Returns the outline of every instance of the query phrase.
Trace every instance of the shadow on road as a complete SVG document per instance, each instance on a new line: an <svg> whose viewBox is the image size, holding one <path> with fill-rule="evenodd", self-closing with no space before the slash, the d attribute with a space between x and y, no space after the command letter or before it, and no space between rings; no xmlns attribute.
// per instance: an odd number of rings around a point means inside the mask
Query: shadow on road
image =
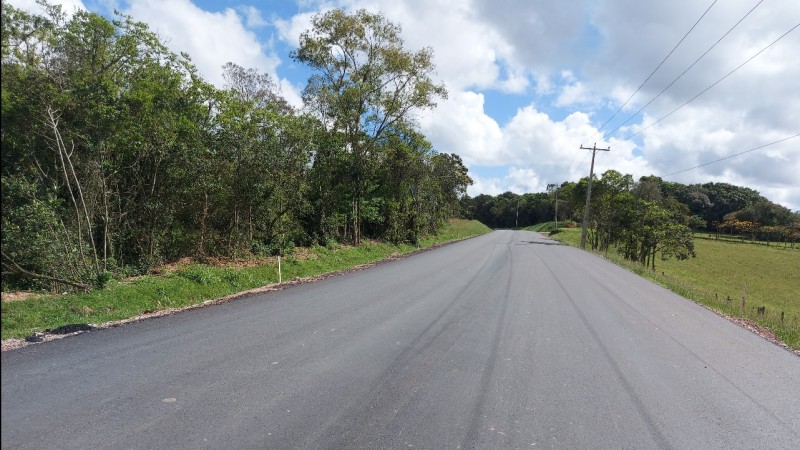
<svg viewBox="0 0 800 450"><path fill-rule="evenodd" d="M517 245L528 245L532 244L539 245L553 245L557 246L564 245L563 243L555 241L521 241L514 244Z"/></svg>

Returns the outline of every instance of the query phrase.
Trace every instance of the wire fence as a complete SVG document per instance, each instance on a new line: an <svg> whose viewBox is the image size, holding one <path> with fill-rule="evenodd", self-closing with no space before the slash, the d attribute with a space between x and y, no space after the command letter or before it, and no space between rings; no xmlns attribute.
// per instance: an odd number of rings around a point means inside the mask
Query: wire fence
<svg viewBox="0 0 800 450"><path fill-rule="evenodd" d="M746 319L771 331L788 346L800 351L800 315L796 311L786 310L767 302L756 292L747 292L747 284L735 287L731 287L730 291L740 291L742 295L732 296L728 294L722 294L712 289L689 284L660 272L654 272L641 265L632 263L614 255L605 256L617 264L628 268L638 274L654 281L684 297L711 308L725 315L736 318Z"/></svg>

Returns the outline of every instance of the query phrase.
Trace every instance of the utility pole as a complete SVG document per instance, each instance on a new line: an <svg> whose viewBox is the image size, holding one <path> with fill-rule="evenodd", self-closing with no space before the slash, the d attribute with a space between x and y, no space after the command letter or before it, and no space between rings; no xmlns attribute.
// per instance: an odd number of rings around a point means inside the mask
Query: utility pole
<svg viewBox="0 0 800 450"><path fill-rule="evenodd" d="M592 148L580 146L580 149L592 150L592 159L590 169L590 173L588 181L588 186L582 226L581 241L581 248L585 250L587 230L587 225L589 213L591 193L593 178L593 171L596 151L610 151L610 147L605 149L601 148L597 148L595 143Z"/></svg>
<svg viewBox="0 0 800 450"><path fill-rule="evenodd" d="M555 210L554 219L554 225L553 232L557 231L558 225L558 212L557 214L558 208L558 189L556 189L555 193L554 212Z"/></svg>
<svg viewBox="0 0 800 450"><path fill-rule="evenodd" d="M558 202L558 190L560 186L557 184L548 184L547 186L548 192L554 194L555 198L554 205L555 214L554 215L554 226L553 228L554 232L557 228L558 220L557 208Z"/></svg>

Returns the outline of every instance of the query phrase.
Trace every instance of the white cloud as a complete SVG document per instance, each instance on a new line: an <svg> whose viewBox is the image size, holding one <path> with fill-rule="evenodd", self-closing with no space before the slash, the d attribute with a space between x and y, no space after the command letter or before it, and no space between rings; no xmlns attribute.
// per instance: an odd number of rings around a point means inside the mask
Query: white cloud
<svg viewBox="0 0 800 450"><path fill-rule="evenodd" d="M521 108L505 126L501 127L483 112L481 94L473 94L451 98L446 106L428 114L422 124L423 131L430 139L436 149L443 152L455 152L461 155L472 172L475 183L469 190L470 195L482 192L486 193L511 191L520 193L543 191L548 183L559 183L588 176L590 151L578 149L580 143L595 136L597 131L590 123L588 115L584 113L573 113L559 122L532 106ZM611 146L611 152L598 152L595 171L598 175L610 168L639 177L653 173L653 169L641 155L634 154L636 147L632 142L613 139L609 142L597 141L597 147ZM503 177L483 177L474 174L480 172L480 167L504 167L506 172Z"/></svg>
<svg viewBox="0 0 800 450"><path fill-rule="evenodd" d="M510 191L517 193L540 192L546 188L546 183L542 183L536 171L530 168L526 169L514 167L511 167L504 179L504 183Z"/></svg>
<svg viewBox="0 0 800 450"><path fill-rule="evenodd" d="M252 6L241 6L237 8L246 18L246 27L250 29L255 28L262 27L270 24L262 18L260 10Z"/></svg>
<svg viewBox="0 0 800 450"><path fill-rule="evenodd" d="M562 107L586 103L589 99L589 94L585 85L580 82L576 82L562 86L562 91L555 103L556 106Z"/></svg>
<svg viewBox="0 0 800 450"><path fill-rule="evenodd" d="M474 174L470 174L473 180L473 184L467 188L467 193L472 197L482 194L485 194L494 196L502 193L508 191L504 184L504 182L496 178L484 178Z"/></svg>
<svg viewBox="0 0 800 450"><path fill-rule="evenodd" d="M504 78L499 81L498 89L503 92L507 93L522 94L526 91L530 84L530 79L522 70L516 69L517 70L511 69Z"/></svg>
<svg viewBox="0 0 800 450"><path fill-rule="evenodd" d="M300 36L303 32L312 28L312 22L314 15L321 11L309 12L297 14L288 19L276 18L274 22L276 28L280 39L288 44L292 48L296 48L299 44Z"/></svg>
<svg viewBox="0 0 800 450"><path fill-rule="evenodd" d="M521 93L528 87L531 73L516 57L517 48L502 35L501 28L486 20L483 2L436 0L341 0L334 3L326 1L318 2L317 11L339 6L351 11L360 8L382 13L391 21L402 26L406 47L415 51L427 46L434 49L434 59L439 77L446 83L451 92L464 90L487 89L496 89L504 92ZM280 24L281 38L295 46L300 32L309 28L312 13L302 13Z"/></svg>
<svg viewBox="0 0 800 450"><path fill-rule="evenodd" d="M289 80L285 79L280 79L279 85L281 92L281 94L288 103L298 109L302 108L303 104L303 100L301 94L303 88L299 86L292 84Z"/></svg>
<svg viewBox="0 0 800 450"><path fill-rule="evenodd" d="M546 184L543 184L534 170L515 167L513 166L507 168L506 174L502 178L496 177L488 177L472 176L473 180L473 184L468 189L468 195L475 196L482 194L497 195L508 191L520 194L532 192L540 192L546 188Z"/></svg>
<svg viewBox="0 0 800 450"><path fill-rule="evenodd" d="M175 52L187 52L192 58L193 62L206 80L217 86L223 86L222 67L226 62L233 62L243 67L257 69L275 76L276 68L280 61L276 56L268 54L266 48L252 31L248 30L235 10L227 9L222 12L210 12L202 10L188 0L175 0L167 2L159 0L132 0L125 13L130 14L136 20L147 22L152 30L166 40L166 45Z"/></svg>
<svg viewBox="0 0 800 450"><path fill-rule="evenodd" d="M443 152L459 154L464 160L467 165L504 165L501 152L502 138L502 132L496 121L485 114L483 110L484 98L482 94L467 91L452 93L447 100L440 102L438 108L432 111L427 111L421 115L420 124L424 134L430 139L436 149Z"/></svg>

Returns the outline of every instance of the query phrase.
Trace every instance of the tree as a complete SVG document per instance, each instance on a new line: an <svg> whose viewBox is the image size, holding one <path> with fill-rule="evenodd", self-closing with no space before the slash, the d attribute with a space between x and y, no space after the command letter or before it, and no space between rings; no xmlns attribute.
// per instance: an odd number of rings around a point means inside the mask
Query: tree
<svg viewBox="0 0 800 450"><path fill-rule="evenodd" d="M188 56L172 54L146 26L124 15L112 20L82 10L67 18L58 7L45 4L44 16L26 14L3 1L0 40L2 44L0 172L2 184L2 288L88 288L101 285L112 275L141 274L164 262L188 256L243 256L282 253L296 245L343 240L347 235L358 244L362 229L368 236L416 242L421 234L435 232L445 219L457 214L470 179L459 156L436 152L414 125L412 112L432 105L447 92L433 81L430 49L414 53L403 50L398 28L380 16L361 11L349 17L339 10L318 16L295 56L318 70L304 94L312 110L301 113L290 107L269 75L231 63L224 65L225 89L217 89L200 79Z"/></svg>
<svg viewBox="0 0 800 450"><path fill-rule="evenodd" d="M128 263L145 268L174 252L176 239L168 239L179 202L175 201L177 175L188 149L200 148L197 144L208 109L204 105L207 86L199 80L187 58L170 53L144 25L124 16L112 22L94 13L79 10L68 21L58 7L46 5L46 16L22 14L3 2L2 121L2 186L10 188L9 202L3 202L3 224L21 234L3 234L3 249L24 246L25 241L46 241L55 244L38 248L36 255L24 252L4 253L4 282L7 268L38 269L37 261L54 261L45 267L47 276L85 285L106 280L107 272ZM29 223L20 212L31 207L38 224Z"/></svg>
<svg viewBox="0 0 800 450"><path fill-rule="evenodd" d="M702 214L708 223L721 223L726 215L743 209L749 205L764 199L757 191L749 188L736 186L726 183L706 183L699 186L706 195L710 204Z"/></svg>
<svg viewBox="0 0 800 450"><path fill-rule="evenodd" d="M416 243L420 235L428 230L429 216L430 212L425 198L432 182L432 160L436 155L431 145L421 134L406 126L401 125L392 128L381 142L375 176L375 187L368 202L379 207L379 214L374 216L373 226L385 238L394 242L406 241Z"/></svg>
<svg viewBox="0 0 800 450"><path fill-rule="evenodd" d="M593 248L605 251L610 245L618 240L621 224L621 216L624 211L620 206L626 203L627 197L633 195L631 191L634 185L632 175L624 175L614 170L608 170L602 174L596 185L593 205L590 219L595 225L595 232L590 240Z"/></svg>
<svg viewBox="0 0 800 450"><path fill-rule="evenodd" d="M233 255L245 254L254 251L258 253L281 253L289 243L299 240L299 224L294 213L303 205L306 182L306 168L309 163L315 124L312 118L297 115L280 95L270 75L229 63L223 67L226 89L218 93L215 109L214 143L218 158L216 170L224 166L224 181L213 186L219 189L211 192L218 206L216 222L223 226L227 237L227 253ZM205 215L202 224L209 218Z"/></svg>
<svg viewBox="0 0 800 450"><path fill-rule="evenodd" d="M377 143L388 129L409 117L416 110L434 107L436 97L446 97L446 88L430 79L433 72L432 51L428 48L415 52L404 50L399 27L385 19L382 15L360 10L350 15L338 9L314 16L311 29L301 34L299 48L290 55L294 60L308 65L317 73L310 78L303 94L305 102L316 111L330 129L342 133L352 158L351 164L352 234L354 244L360 244L362 204L368 179L366 171L368 159L373 158Z"/></svg>

